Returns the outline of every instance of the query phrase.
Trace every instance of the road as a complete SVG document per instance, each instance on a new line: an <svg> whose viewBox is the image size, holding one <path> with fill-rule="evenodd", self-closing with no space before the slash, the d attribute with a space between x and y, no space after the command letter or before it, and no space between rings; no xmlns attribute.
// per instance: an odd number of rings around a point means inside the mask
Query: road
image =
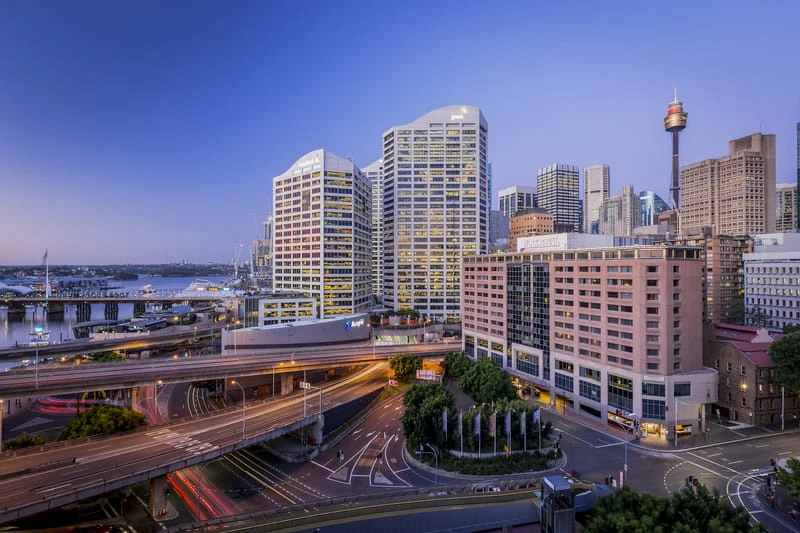
<svg viewBox="0 0 800 533"><path fill-rule="evenodd" d="M168 359L150 359L105 363L79 364L66 366L56 365L12 370L0 373L0 398L28 397L36 395L91 391L152 385L158 381L168 383L258 375L274 368L276 373L357 363L368 363L378 360L383 360L400 353L412 353L428 355L443 355L458 346L445 343L418 344L374 347L369 343L355 345L297 348L289 352L235 356L227 355L214 355Z"/></svg>
<svg viewBox="0 0 800 533"><path fill-rule="evenodd" d="M769 469L769 460L800 455L800 440L797 433L779 434L678 452L643 449L637 446L628 445L628 483L633 489L662 497L669 496L683 487L688 476L694 476L704 485L717 490L733 504L743 506L750 514L753 520L762 524L770 531L798 531L798 526L788 517L772 512L765 497L763 473ZM543 420L550 421L563 435L562 445L566 458L565 470L576 469L583 479L603 482L605 477L613 475L618 480L625 463L625 440L614 431L602 432L552 412L545 412Z"/></svg>
<svg viewBox="0 0 800 533"><path fill-rule="evenodd" d="M201 419L185 419L169 425L155 427L122 436L82 441L61 446L48 447L45 451L28 451L18 455L6 454L0 464L0 523L114 490L212 459L222 454L251 445L262 440L264 435L284 427L303 418L303 398L301 394L294 394L278 401L248 403L245 413L246 430L237 409L210 413ZM363 395L385 383L386 365L377 364L354 376L324 387L322 411L326 410ZM308 412L313 413L319 409L317 395L308 397Z"/></svg>

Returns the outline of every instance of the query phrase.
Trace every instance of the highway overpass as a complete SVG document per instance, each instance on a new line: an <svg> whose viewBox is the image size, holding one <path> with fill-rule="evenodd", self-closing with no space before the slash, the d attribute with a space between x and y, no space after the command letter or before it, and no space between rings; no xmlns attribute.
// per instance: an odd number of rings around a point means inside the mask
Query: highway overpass
<svg viewBox="0 0 800 533"><path fill-rule="evenodd" d="M38 448L4 453L0 462L0 524L9 522L149 480L151 484L151 509L160 509L165 496L164 474L211 460L241 448L273 439L302 427L311 426L310 431L321 434L324 423L324 412L376 390L386 384L386 364L372 364L358 374L323 387L322 395L308 395L305 413L303 395L296 394L278 401L247 403L246 408L236 408L213 412L203 417L186 419L118 436L55 443Z"/></svg>
<svg viewBox="0 0 800 533"><path fill-rule="evenodd" d="M288 352L230 356L213 355L170 359L145 359L103 363L64 365L52 364L0 372L0 399L34 396L38 395L121 389L152 385L158 383L170 383L285 373L306 370L375 362L401 353L413 353L422 356L440 356L454 350L460 350L461 345L456 343L428 343L390 346L357 345L296 348Z"/></svg>

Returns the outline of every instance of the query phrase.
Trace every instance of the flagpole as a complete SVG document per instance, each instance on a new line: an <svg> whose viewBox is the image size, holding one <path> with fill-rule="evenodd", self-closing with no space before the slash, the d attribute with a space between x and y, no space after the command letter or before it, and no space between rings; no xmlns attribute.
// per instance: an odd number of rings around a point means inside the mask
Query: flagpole
<svg viewBox="0 0 800 533"><path fill-rule="evenodd" d="M541 412L540 408L538 412L538 416L539 434L539 452L541 455L541 450L542 446L541 441L542 437L541 432Z"/></svg>
<svg viewBox="0 0 800 533"><path fill-rule="evenodd" d="M523 442L524 440L524 452L527 453L527 429L524 425L523 427L524 431L523 438L524 436ZM526 421L526 413L523 409L523 421Z"/></svg>
<svg viewBox="0 0 800 533"><path fill-rule="evenodd" d="M462 457L463 455L463 410L462 410L459 415L459 422L460 444L460 450Z"/></svg>
<svg viewBox="0 0 800 533"><path fill-rule="evenodd" d="M494 440L493 451L493 455L496 456L497 433L496 422L496 410L493 414L494 420Z"/></svg>

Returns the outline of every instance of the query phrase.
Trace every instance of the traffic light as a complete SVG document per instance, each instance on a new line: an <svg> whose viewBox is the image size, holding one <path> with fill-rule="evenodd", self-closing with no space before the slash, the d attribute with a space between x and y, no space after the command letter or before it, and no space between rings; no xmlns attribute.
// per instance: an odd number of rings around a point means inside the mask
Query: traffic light
<svg viewBox="0 0 800 533"><path fill-rule="evenodd" d="M167 497L169 497L171 492L171 491L170 487L167 487L165 493Z"/></svg>

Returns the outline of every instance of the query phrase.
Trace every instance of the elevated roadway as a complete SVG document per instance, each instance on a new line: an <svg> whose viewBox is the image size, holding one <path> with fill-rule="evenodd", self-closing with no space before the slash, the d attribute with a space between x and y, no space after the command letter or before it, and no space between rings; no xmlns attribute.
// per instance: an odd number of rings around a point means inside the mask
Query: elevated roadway
<svg viewBox="0 0 800 533"><path fill-rule="evenodd" d="M95 363L64 366L55 364L33 368L15 369L0 373L0 399L38 395L118 389L151 385L159 382L169 383L261 375L373 362L387 359L395 354L412 353L424 356L437 356L459 349L459 345L444 343L419 344L386 346L358 345L297 348L289 352L284 351L260 354L187 357L173 359L146 359L104 363Z"/></svg>
<svg viewBox="0 0 800 533"><path fill-rule="evenodd" d="M319 432L324 423L320 414L385 385L386 379L386 363L375 363L356 375L324 387L321 396L309 395L304 415L304 399L299 393L278 402L248 403L245 409L234 408L212 413L205 416L147 428L120 436L57 443L32 450L4 453L0 462L0 523L5 523L145 481L163 477L167 473L211 460L228 453L261 442L271 440L303 426L316 425Z"/></svg>

